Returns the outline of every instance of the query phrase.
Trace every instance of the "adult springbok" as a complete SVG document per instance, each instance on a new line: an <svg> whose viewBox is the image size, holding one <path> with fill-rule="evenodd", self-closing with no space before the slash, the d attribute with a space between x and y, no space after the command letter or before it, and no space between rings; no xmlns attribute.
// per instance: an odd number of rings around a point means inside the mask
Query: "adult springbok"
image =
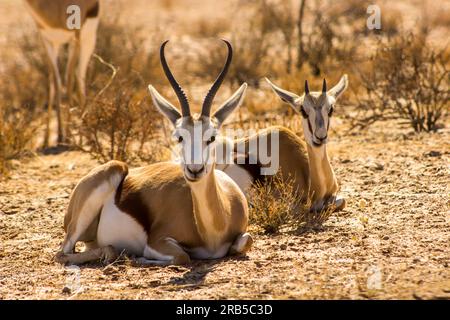
<svg viewBox="0 0 450 320"><path fill-rule="evenodd" d="M99 0L25 0L42 37L49 60L50 75L49 79L48 110L44 143L44 147L49 146L50 132L50 123L53 105L55 107L57 119L57 143L65 142L67 134L61 109L62 89L62 82L58 64L58 57L61 46L70 43L69 56L66 69L65 80L67 95L70 103L72 99L72 93L74 85L74 80L76 76L78 93L79 105L84 108L86 97L85 79L89 61L95 47L97 30L99 21ZM79 28L68 22L71 14L79 15ZM70 10L75 6L79 7L79 12Z"/></svg>
<svg viewBox="0 0 450 320"><path fill-rule="evenodd" d="M268 149L272 159L276 156L283 180L291 179L303 202L308 196L311 200L311 211L321 211L331 205L335 205L335 211L345 208L345 200L337 197L339 187L332 167L329 160L326 145L328 141L328 133L330 125L330 120L337 100L348 86L347 75L344 75L336 86L327 91L327 85L324 79L321 92L310 92L308 82L305 80L305 92L301 97L278 87L266 79L277 95L285 102L291 105L302 117L302 124L306 144L290 130L282 126L269 127L252 136L231 142L233 145L227 149L232 150L239 156L244 157L242 164L238 162L230 165L222 165L220 168L234 179L245 193L255 180L265 180L260 171L261 167L272 165L262 163L259 159L259 154L256 150L252 150L251 146L260 146L261 142L268 144ZM277 136L278 147L274 146L271 138L275 133ZM244 145L245 154L239 154L238 144ZM225 141L220 147L230 143L230 141ZM253 164L249 161L253 159Z"/></svg>
<svg viewBox="0 0 450 320"><path fill-rule="evenodd" d="M192 115L188 99L172 74L166 61L164 52L167 41L162 44L160 54L162 67L179 100L182 114L150 85L149 89L154 105L174 126L173 135L180 147L180 163L164 162L129 170L124 162L112 161L96 168L80 181L73 191L64 223L66 235L61 251L56 257L60 262L81 263L94 259L114 257L114 252L125 251L140 257L140 262L152 264L186 264L191 258L204 259L220 258L228 254L242 254L249 250L253 241L246 231L248 222L248 206L245 196L235 182L223 172L215 169L215 140L224 121L242 102L247 87L245 83L211 116L210 112L213 100L223 81L232 60L232 46L224 40L228 48L228 57L224 67L205 98L200 115ZM76 241L84 241L90 249L82 253L72 254Z"/></svg>

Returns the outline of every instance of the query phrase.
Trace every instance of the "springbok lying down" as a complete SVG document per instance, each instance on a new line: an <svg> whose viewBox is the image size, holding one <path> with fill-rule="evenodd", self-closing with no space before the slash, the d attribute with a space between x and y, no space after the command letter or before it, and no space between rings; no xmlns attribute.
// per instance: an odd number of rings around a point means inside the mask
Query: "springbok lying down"
<svg viewBox="0 0 450 320"><path fill-rule="evenodd" d="M248 207L246 199L239 187L228 175L215 169L215 140L224 121L242 102L248 85L244 83L212 116L210 113L212 102L229 68L232 58L232 48L230 43L224 40L228 48L228 57L223 69L206 96L199 116L192 115L187 97L173 76L166 61L164 52L167 41L162 44L160 54L162 67L179 100L182 114L150 85L149 90L154 103L162 114L169 119L174 128L173 136L180 143L182 163L164 162L129 170L125 163L113 161L96 168L80 181L73 191L64 223L66 236L57 260L63 263L81 263L100 258L113 259L116 252L125 251L140 257L141 263L158 264L187 264L191 258L204 259L213 259L235 254L243 254L249 250L253 241L246 231L248 222ZM84 241L88 248L85 252L73 254L76 241Z"/></svg>
<svg viewBox="0 0 450 320"><path fill-rule="evenodd" d="M236 154L245 158L245 163L238 163L222 165L218 167L225 172L236 181L244 193L248 192L250 186L256 181L270 181L270 176L262 176L260 170L263 165L259 158L259 153L255 150L251 150L251 146L259 145L259 141L268 142L268 150L273 149L271 136L276 134L278 138L278 153L272 156L278 156L278 164L284 182L291 178L295 189L302 198L300 202L305 201L308 196L311 200L311 211L320 211L334 205L336 211L345 208L345 200L337 197L339 187L332 167L329 160L326 145L328 141L328 133L332 116L336 101L346 89L348 85L347 75L344 75L336 86L327 91L326 80L323 81L322 91L316 92L310 92L308 82L305 80L305 93L300 96L277 87L267 79L275 93L285 102L290 104L302 117L303 132L306 143L290 130L281 126L269 127L251 136L233 141L223 139L216 147L223 148L228 144L227 150L231 150ZM244 144L246 154L239 154L238 144ZM249 163L248 159L253 159L254 163Z"/></svg>

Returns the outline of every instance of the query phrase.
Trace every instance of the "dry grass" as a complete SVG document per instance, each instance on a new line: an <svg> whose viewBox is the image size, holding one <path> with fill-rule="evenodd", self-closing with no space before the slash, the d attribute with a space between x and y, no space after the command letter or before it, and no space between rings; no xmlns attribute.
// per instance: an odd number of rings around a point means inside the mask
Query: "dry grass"
<svg viewBox="0 0 450 320"><path fill-rule="evenodd" d="M420 83L432 84L439 78L429 65L431 52L449 36L448 11L436 3L428 28L434 39L425 45L403 46L395 55L386 48L409 32L417 33L421 27L422 3L409 1L384 2L382 6L382 31L368 31L365 26L367 2L356 0L344 1L306 0L302 36L298 32L298 1L258 0L221 2L192 0L128 1L104 1L108 14L102 17L96 52L107 64L92 58L88 76L88 104L85 110L74 109L71 124L74 140L84 152L70 151L55 155L38 155L25 162L20 156L29 149L36 150L41 139L47 98L47 70L44 50L35 29L22 28L26 16L18 0L1 3L2 25L19 23L0 36L0 171L17 163L0 187L0 298L66 298L169 299L230 298L375 299L448 298L450 276L448 270L448 195L449 128L431 132L414 133L411 127L401 127L391 118L369 123L370 127L348 133L350 121L340 117L344 111L342 99L333 119L330 146L331 162L342 187L341 195L347 199L347 209L335 215L328 211L316 214L289 210L297 200L286 185L278 183L279 197L272 197L276 182L256 188L251 227L262 232L255 236L254 246L246 258L195 262L185 267L138 267L121 260L106 268L95 264L80 269L82 289L70 296L64 290L69 272L52 260L64 237L63 218L71 191L79 180L94 167L111 158L125 159L134 165L166 159L166 129L147 97L146 86L151 83L170 99L174 97L159 65L158 48L167 37L172 40L168 60L190 97L197 97L214 78L225 60L223 44L199 49L204 43L214 43L211 38L224 37L232 40L235 50L233 67L216 101L245 80L252 86L233 126L260 129L272 124L281 124L299 131L300 121L287 106L280 103L261 79L266 76L288 90L301 93L306 77L314 88L319 88L323 77L334 84L344 72L349 74L351 91L356 92L345 111L353 118L361 108L380 108L419 94L426 107L432 99L431 90L416 92L420 85L407 74L413 60L405 59L391 86L397 94L366 100L367 104L358 104L358 99L367 99L366 85L357 75L376 71L378 61L367 59L375 51L391 63L401 54L421 60ZM381 269L382 288L374 290L368 286L368 271L375 265ZM443 115L435 126L448 125ZM109 63L118 71L112 80ZM390 72L376 75L384 81ZM378 89L391 83L380 81ZM268 236L263 232L277 232ZM448 54L442 59L448 63Z"/></svg>
<svg viewBox="0 0 450 320"><path fill-rule="evenodd" d="M426 131L435 131L442 127L442 120L448 116L448 102L450 98L450 72L449 53L447 48L437 49L430 47L427 41L427 34L416 34L410 33L397 36L386 42L380 41L378 47L370 61L370 66L368 70L361 71L361 83L366 92L359 95L357 108L360 113L356 123L361 126L366 126L376 121L384 119L403 119L417 132Z"/></svg>
<svg viewBox="0 0 450 320"><path fill-rule="evenodd" d="M299 197L291 180L284 181L280 173L271 178L269 183L257 181L252 187L249 193L249 213L250 223L260 227L265 233L269 234L278 233L282 227L285 227L298 219L302 219L304 212L293 212L298 205Z"/></svg>
<svg viewBox="0 0 450 320"><path fill-rule="evenodd" d="M311 201L300 202L301 194L296 190L292 179L284 180L280 171L267 181L256 181L249 192L249 211L250 223L255 229L265 234L276 234L282 232L292 232L301 233L312 229L316 230L321 228L331 215L334 208L330 207L319 212L310 212Z"/></svg>
<svg viewBox="0 0 450 320"><path fill-rule="evenodd" d="M10 161L18 158L28 150L34 150L37 132L45 115L44 105L47 97L46 86L47 71L45 61L40 60L40 56L43 52L42 47L34 35L29 33L25 30L21 30L7 34L12 46L19 50L19 53L6 50L0 52L1 69L0 86L0 174L7 174Z"/></svg>

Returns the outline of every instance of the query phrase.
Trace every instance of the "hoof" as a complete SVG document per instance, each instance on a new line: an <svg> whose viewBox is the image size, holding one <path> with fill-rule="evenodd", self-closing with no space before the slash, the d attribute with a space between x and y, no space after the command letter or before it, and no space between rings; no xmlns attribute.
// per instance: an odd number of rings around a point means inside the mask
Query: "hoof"
<svg viewBox="0 0 450 320"><path fill-rule="evenodd" d="M233 245L230 249L229 254L232 255L242 255L249 251L251 248L253 244L253 239L249 233L246 233L238 237Z"/></svg>
<svg viewBox="0 0 450 320"><path fill-rule="evenodd" d="M338 198L337 200L336 198L335 205L335 210L333 211L337 212L340 211L344 209L346 205L346 202L344 198Z"/></svg>
<svg viewBox="0 0 450 320"><path fill-rule="evenodd" d="M55 261L58 263L62 264L66 264L69 260L68 256L63 252L61 251L55 255L54 260Z"/></svg>

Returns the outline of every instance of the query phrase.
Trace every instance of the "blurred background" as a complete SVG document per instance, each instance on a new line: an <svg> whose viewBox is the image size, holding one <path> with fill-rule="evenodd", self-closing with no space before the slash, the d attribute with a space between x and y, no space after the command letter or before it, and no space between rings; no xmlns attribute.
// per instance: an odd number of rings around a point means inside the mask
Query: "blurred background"
<svg viewBox="0 0 450 320"><path fill-rule="evenodd" d="M382 121L392 121L406 132L435 131L443 127L448 115L449 77L450 1L403 0L399 1L377 1L381 14L381 30L369 30L366 23L370 15L367 10L372 1L352 0L236 0L224 1L202 0L102 0L101 5L101 19L95 53L90 62L87 81L88 104L83 111L63 100L63 111L70 114L69 133L70 147L86 151L104 161L114 158L132 162L161 160L167 157L168 138L165 124L153 107L147 93L147 85L152 84L176 105L177 101L162 72L159 60L159 45L166 39L172 40L166 50L169 64L191 100L194 110L200 107L202 99L224 63L226 50L219 38L229 39L233 44L235 51L232 67L216 100L218 104L244 81L250 85L245 103L227 126L259 128L273 123L286 125L297 132L301 131L299 118L276 98L263 79L267 76L281 87L302 94L304 80L308 79L313 90L319 90L324 77L332 87L345 72L349 75L350 89L339 103L333 126L345 125L345 132L363 128ZM48 70L44 47L33 21L23 2L15 0L0 0L0 171L7 172L7 162L42 146L44 116L48 99L47 84ZM66 49L60 57L60 66L63 74L67 57Z"/></svg>

